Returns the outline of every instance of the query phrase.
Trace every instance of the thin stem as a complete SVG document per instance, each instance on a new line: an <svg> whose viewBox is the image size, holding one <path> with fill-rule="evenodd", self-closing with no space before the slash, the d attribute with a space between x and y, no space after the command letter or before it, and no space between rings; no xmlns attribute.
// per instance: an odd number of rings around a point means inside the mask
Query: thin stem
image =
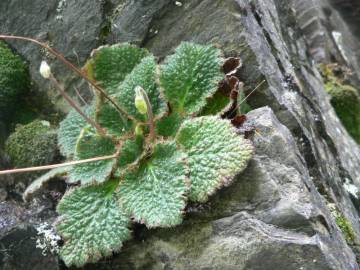
<svg viewBox="0 0 360 270"><path fill-rule="evenodd" d="M256 91L265 81L266 83L266 80L264 80L260 82L246 97L241 101L240 102L233 110L230 111L232 112L236 111L239 107L240 109L240 105L246 101L252 93Z"/></svg>
<svg viewBox="0 0 360 270"><path fill-rule="evenodd" d="M151 104L147 94L143 88L141 87L139 87L140 90L142 95L143 95L147 108L147 112L149 128L150 129L149 134L149 140L152 141L154 140L155 136L155 124L154 117Z"/></svg>
<svg viewBox="0 0 360 270"><path fill-rule="evenodd" d="M63 88L59 83L52 73L49 78L50 80L55 86L63 97L70 105L72 107L92 126L94 127L101 136L105 136L107 134L106 133L94 120L90 118L85 114L71 97L67 94Z"/></svg>
<svg viewBox="0 0 360 270"><path fill-rule="evenodd" d="M37 171L46 170L62 167L75 165L80 164L93 162L98 161L111 159L116 158L120 155L119 154L118 152L112 155L97 157L81 160L74 161L58 164L49 165L32 167L15 169L6 170L0 171L0 175L20 173Z"/></svg>
<svg viewBox="0 0 360 270"><path fill-rule="evenodd" d="M85 75L83 71L78 68L70 62L60 53L46 44L39 41L35 39L27 37L19 36L0 35L0 39L7 39L22 40L31 42L36 44L44 48L49 51L49 52L55 56L68 67L80 76L89 83L107 99L121 114L125 115L128 119L133 120L134 120L134 118L126 113L113 99L106 94L105 90L100 87L96 82Z"/></svg>
<svg viewBox="0 0 360 270"><path fill-rule="evenodd" d="M240 102L238 106L239 106L244 102L246 101L248 97L262 85L265 81L264 79L263 81L256 86L244 99Z"/></svg>
<svg viewBox="0 0 360 270"><path fill-rule="evenodd" d="M78 89L76 88L78 87L74 87L76 93L79 98L83 104L84 105L89 105L81 95Z"/></svg>

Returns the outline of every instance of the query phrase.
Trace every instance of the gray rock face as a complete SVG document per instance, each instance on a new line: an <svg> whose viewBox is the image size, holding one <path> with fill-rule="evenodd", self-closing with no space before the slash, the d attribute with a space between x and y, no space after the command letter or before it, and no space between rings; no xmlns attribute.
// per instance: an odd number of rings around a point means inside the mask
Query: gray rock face
<svg viewBox="0 0 360 270"><path fill-rule="evenodd" d="M7 197L7 191L10 186L14 185L14 179L13 175L4 175L0 176L0 202L4 201ZM4 152L0 148L0 170L2 170L7 169L9 165L9 161L8 158Z"/></svg>
<svg viewBox="0 0 360 270"><path fill-rule="evenodd" d="M325 199L318 193L303 159L289 130L279 122L269 106L252 111L248 115L248 124L254 126L257 131L252 138L256 150L256 154L246 171L240 175L235 183L218 194L205 206L193 206L188 209L188 218L185 224L171 230L142 230L138 240L126 244L122 252L110 261L106 260L89 269L153 269L205 269L209 270L226 269L243 270L298 269L359 269L353 252L347 245L331 214L327 208Z"/></svg>
<svg viewBox="0 0 360 270"><path fill-rule="evenodd" d="M342 16L348 23L350 27L357 37L360 38L360 30L358 26L359 26L360 22L360 4L358 1L354 0L330 0L330 4L339 11Z"/></svg>
<svg viewBox="0 0 360 270"><path fill-rule="evenodd" d="M344 129L331 106L316 64L335 60L353 70L353 81L356 86L360 76L358 46L352 29L335 9L337 1L317 0L296 1L272 0L243 1L239 0L180 0L178 4L169 0L154 1L112 0L102 4L98 1L34 1L30 4L6 0L0 2L0 11L6 10L7 16L0 15L0 32L29 35L50 41L72 61L82 63L91 50L101 42L104 23L112 29L103 39L110 43L128 41L147 47L161 59L170 53L183 40L217 44L224 52L225 56L240 56L244 64L239 74L247 93L264 81L247 101L255 110L249 113L246 125L252 126L256 129L251 138L257 152L245 172L240 175L234 184L215 195L207 204L189 206L184 224L175 228L148 230L140 226L134 229L135 239L127 243L119 254L93 265L88 265L85 269L200 269L205 270L226 269L267 270L274 269L359 270L359 246L360 240L359 201L348 186L360 188L360 152L358 146ZM18 213L3 212L3 217L13 221L0 224L0 247L18 224L31 224L39 218L31 211L26 220L18 221ZM38 84L42 84L36 72L42 54L32 45L12 42L13 46L31 61L33 78ZM76 81L66 72L55 65L56 70L69 85ZM343 38L342 45L334 39L333 31L341 33ZM51 218L55 214L48 208L50 217L42 217L42 221ZM21 229L15 231L14 235L21 235ZM43 265L36 269L49 269ZM20 26L19 15L23 18Z"/></svg>
<svg viewBox="0 0 360 270"><path fill-rule="evenodd" d="M357 1L348 0L344 1L334 0L326 0L318 1L314 0L298 1L293 0L291 4L295 11L298 26L300 27L301 31L305 38L305 42L308 44L309 52L316 61L323 63L337 62L350 67L355 74L352 78L352 83L359 87L360 83L359 79L360 75L360 56L359 52L360 50L359 41L360 35L357 27L353 27L360 18L357 16L359 4ZM350 23L345 23L345 20ZM351 6L351 12L349 9Z"/></svg>
<svg viewBox="0 0 360 270"><path fill-rule="evenodd" d="M0 9L2 12L0 16L0 32L6 34L26 36L35 38L47 43L55 48L65 56L69 60L78 65L82 65L93 49L101 44L100 40L101 32L105 21L104 14L104 5L102 1L94 0L77 1L73 0L52 0L46 1L40 0L30 1L18 1L6 0L0 2ZM38 71L42 59L47 59L51 65L54 73L66 85L69 92L74 94L74 87L80 87L78 78L61 63L54 60L52 56L34 44L22 41L11 41L10 44L30 63L30 72L38 90L49 95L50 99L55 103L58 109L65 110L67 109L66 103L62 100L58 94L40 75ZM85 95L90 91L83 91Z"/></svg>
<svg viewBox="0 0 360 270"><path fill-rule="evenodd" d="M55 270L59 269L58 257L37 247L37 241L40 240L43 235L39 235L39 226L45 221L50 222L54 217L53 207L49 200L43 200L33 204L31 211L23 207L14 201L0 202L0 269L6 270L21 269L44 269Z"/></svg>
<svg viewBox="0 0 360 270"><path fill-rule="evenodd" d="M165 6L173 4L173 2L168 0L148 1L150 0L141 0L139 1L126 1L119 4L114 12L112 22L112 30L108 40L112 43L125 42L129 42L141 45L143 41L148 34L157 35L156 29L151 28L150 25L153 19Z"/></svg>

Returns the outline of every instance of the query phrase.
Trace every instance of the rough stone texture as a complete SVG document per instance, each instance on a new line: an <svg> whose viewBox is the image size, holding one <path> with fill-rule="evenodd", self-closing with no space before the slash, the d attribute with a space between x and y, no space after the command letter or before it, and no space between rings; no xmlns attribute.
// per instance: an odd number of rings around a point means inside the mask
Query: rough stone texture
<svg viewBox="0 0 360 270"><path fill-rule="evenodd" d="M101 44L100 36L105 22L104 11L104 2L96 0L51 0L47 1L39 0L30 1L14 0L5 0L0 2L0 33L26 36L35 38L47 43L55 48L60 52L69 60L78 65L83 64L92 50ZM51 65L54 74L66 85L69 92L74 93L74 87L80 87L76 75L65 68L63 64L55 60L47 53L39 47L31 43L22 41L10 41L9 43L23 56L29 61L31 75L34 82L39 91L46 93L57 106L60 110L67 110L67 106L55 90L40 75L38 71L42 59L47 59ZM88 95L87 91L82 92Z"/></svg>
<svg viewBox="0 0 360 270"><path fill-rule="evenodd" d="M0 178L0 202L4 201L7 198L9 186L10 188L14 183L14 179L13 175L1 175ZM5 153L0 148L0 170L3 170L8 168L9 166L9 160Z"/></svg>
<svg viewBox="0 0 360 270"><path fill-rule="evenodd" d="M255 127L257 132L252 138L256 150L256 154L249 166L238 178L235 183L212 198L208 204L200 206L194 205L188 208L188 218L183 225L171 230L140 230L136 240L125 245L122 252L111 260L107 260L86 269L113 269L117 267L121 269L208 269L266 270L273 269L343 269L359 269L354 254L345 241L326 205L326 200L318 193L303 159L289 130L279 122L270 108L264 107L248 113L248 124Z"/></svg>
<svg viewBox="0 0 360 270"><path fill-rule="evenodd" d="M188 208L186 220L183 225L167 230L147 230L141 226L134 229L135 240L126 244L120 254L93 265L86 266L86 269L253 269L322 269L341 270L360 269L356 257L360 241L359 200L345 189L345 184L352 184L360 188L360 153L358 145L351 139L334 113L316 65L321 62L326 63L336 61L354 71L352 81L357 87L360 78L358 40L358 35L342 10L336 10L338 3L355 1L306 0L302 1L270 0L245 1L241 0L185 0L180 7L170 0L113 0L101 5L99 1L68 1L62 13L64 19L62 23L56 20L58 1L46 1L36 0L28 5L19 0L0 1L0 11L6 10L7 16L0 15L0 32L12 33L36 36L56 43L56 47L77 62L72 49L76 48L82 63L90 51L104 39L108 42L131 41L148 48L161 59L172 51L183 39L201 43L216 43L224 52L225 56L241 56L243 67L238 75L244 82L247 93L264 80L260 88L247 100L253 108L267 107L250 112L248 124L257 128L253 138L256 154L247 169L232 186L222 191L204 205L193 205ZM12 43L17 50L31 61L33 78L40 85L37 73L37 67L41 57L38 49L28 44ZM328 207L332 203L340 214L351 224L356 243L347 243ZM341 32L343 39L342 46L333 39L332 31ZM112 30L104 36L102 30L105 22ZM64 79L71 83L71 76L63 75ZM5 217L13 215L6 212Z"/></svg>
<svg viewBox="0 0 360 270"><path fill-rule="evenodd" d="M111 33L108 38L108 41L112 43L125 42L129 42L141 45L148 34L156 35L156 29L151 28L150 25L153 18L167 5L172 4L174 5L173 1L165 0L152 1L146 0L142 0L138 1L123 1L119 4L114 12L112 20L112 29Z"/></svg>
<svg viewBox="0 0 360 270"><path fill-rule="evenodd" d="M36 228L44 221L49 222L53 220L54 213L51 201L44 199L35 203L32 206L30 211L18 204L20 203L12 201L0 202L0 269L6 270L21 269L27 270L34 269L42 269L55 270L59 269L58 257L49 253L43 256L42 250L36 247L36 242L39 237Z"/></svg>
<svg viewBox="0 0 360 270"><path fill-rule="evenodd" d="M330 4L336 9L337 9L342 16L346 22L348 22L349 26L354 32L357 37L360 38L360 31L359 27L360 21L360 2L355 0L330 0Z"/></svg>
<svg viewBox="0 0 360 270"><path fill-rule="evenodd" d="M353 83L359 87L360 83L359 79L360 75L360 48L359 44L360 34L357 27L353 27L359 19L359 16L355 16L359 13L359 4L357 1L329 0L323 0L319 1L313 0L300 1L292 0L291 4L295 11L297 24L304 36L305 40L308 45L309 52L317 63L327 63L336 62L350 67L354 75L351 79ZM340 34L339 40L335 38L336 33ZM350 12L349 8L350 4L352 8ZM350 23L345 24L345 20Z"/></svg>

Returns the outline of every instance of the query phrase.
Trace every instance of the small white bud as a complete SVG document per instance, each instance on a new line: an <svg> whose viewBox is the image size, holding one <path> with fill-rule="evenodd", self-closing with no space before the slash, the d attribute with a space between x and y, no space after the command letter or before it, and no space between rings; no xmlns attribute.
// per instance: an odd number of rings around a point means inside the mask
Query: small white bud
<svg viewBox="0 0 360 270"><path fill-rule="evenodd" d="M41 75L46 79L50 78L51 72L50 66L48 65L46 61L42 61L40 66L40 70L39 70Z"/></svg>
<svg viewBox="0 0 360 270"><path fill-rule="evenodd" d="M147 106L145 99L143 95L143 91L145 91L139 86L138 85L135 89L135 106L140 113L142 114L146 114L148 109Z"/></svg>

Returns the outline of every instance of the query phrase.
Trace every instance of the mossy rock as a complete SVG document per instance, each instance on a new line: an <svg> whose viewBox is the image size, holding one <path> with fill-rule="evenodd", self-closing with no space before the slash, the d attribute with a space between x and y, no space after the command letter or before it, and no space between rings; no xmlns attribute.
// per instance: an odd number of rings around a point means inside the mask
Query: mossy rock
<svg viewBox="0 0 360 270"><path fill-rule="evenodd" d="M16 167L37 166L49 164L54 161L57 155L57 138L56 131L50 127L50 123L46 121L36 120L28 124L16 127L15 131L10 135L5 144L5 150L10 157L13 164Z"/></svg>
<svg viewBox="0 0 360 270"><path fill-rule="evenodd" d="M18 97L26 92L29 88L30 83L30 79L28 69L26 64L19 56L14 54L5 44L0 42L0 115L4 117L8 117L12 112L16 106L17 101Z"/></svg>
<svg viewBox="0 0 360 270"><path fill-rule="evenodd" d="M349 133L355 140L360 145L360 97L359 93L357 89L347 83L348 69L336 63L332 63L330 64L323 64L319 65L319 69L324 79L325 84L325 88L328 93L331 97L331 103L335 110L338 116L342 123Z"/></svg>
<svg viewBox="0 0 360 270"><path fill-rule="evenodd" d="M343 216L340 214L339 213L336 217L336 223L342 232L345 239L349 244L353 244L356 240L356 235L352 227L350 222Z"/></svg>
<svg viewBox="0 0 360 270"><path fill-rule="evenodd" d="M352 137L360 144L360 96L355 88L349 85L345 85L332 81L331 81L325 84L326 91L330 94L331 98L331 103L344 126Z"/></svg>

